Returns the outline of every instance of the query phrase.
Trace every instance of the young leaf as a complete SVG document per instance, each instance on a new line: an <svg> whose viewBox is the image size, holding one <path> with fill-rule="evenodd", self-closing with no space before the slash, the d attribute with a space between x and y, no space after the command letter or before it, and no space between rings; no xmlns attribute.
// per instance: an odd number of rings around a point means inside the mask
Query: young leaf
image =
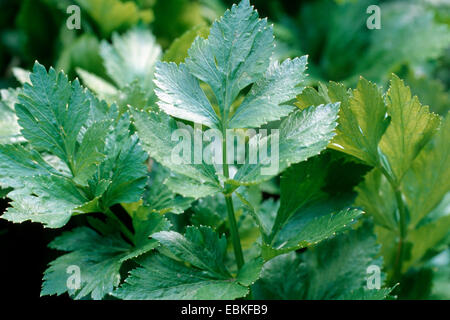
<svg viewBox="0 0 450 320"><path fill-rule="evenodd" d="M415 158L434 133L439 125L439 116L429 112L428 106L422 106L416 96L412 97L410 90L397 76L393 75L391 79L390 86L387 96L387 111L391 118L391 123L388 128L380 143L380 149L388 161L383 161L383 165L387 172L399 183Z"/></svg>
<svg viewBox="0 0 450 320"><path fill-rule="evenodd" d="M106 69L108 74L114 81L119 88L122 88L136 80L141 88L149 91L153 86L152 82L153 80L154 66L159 59L162 51L155 38L148 30L141 28L134 28L120 36L116 32L112 36L112 45L105 41L101 43L100 51Z"/></svg>
<svg viewBox="0 0 450 320"><path fill-rule="evenodd" d="M443 198L450 190L450 171L448 165L450 161L450 149L447 144L450 140L450 115L447 114L439 130L432 139L419 154L406 174L402 184L402 190L406 196L406 200L409 210L412 227L416 225L433 209L434 209Z"/></svg>
<svg viewBox="0 0 450 320"><path fill-rule="evenodd" d="M205 25L198 25L190 29L178 38L174 40L170 46L165 52L162 60L168 62L174 62L178 64L184 62L184 61L188 55L188 50L191 46L196 37L199 36L206 39L209 34L209 27Z"/></svg>
<svg viewBox="0 0 450 320"><path fill-rule="evenodd" d="M447 136L449 135L449 122L447 117L431 140L420 152L404 176L399 189L402 193L402 200L406 205L408 215L406 225L408 231L403 241L405 248L405 253L402 257L402 272L406 272L412 267L419 265L424 257L435 247L444 241L448 234L449 223L448 214L448 201L446 197L448 193L448 170L446 164L448 160ZM382 245L382 251L387 266L394 266L398 261L398 249L399 245L398 234L399 224L397 216L398 204L392 187L378 169L374 170L365 176L365 181L357 187L358 196L355 204L365 209L369 214L373 215L378 226L376 230L379 241Z"/></svg>
<svg viewBox="0 0 450 320"><path fill-rule="evenodd" d="M248 0L242 0L212 25L207 39L197 37L188 52L188 58L180 65L164 63L158 63L155 75L160 108L168 114L183 119L200 123L213 128L218 128L224 131L228 128L257 127L270 121L278 120L291 112L293 107L286 104L302 91L303 73L306 68L306 57L287 60L281 64L273 63L269 69L270 59L274 48L272 27L267 26L267 20L260 20L257 13L250 5ZM218 106L212 106L200 85L200 81L206 83L211 89ZM233 106L241 90L252 84L252 89L235 111Z"/></svg>
<svg viewBox="0 0 450 320"><path fill-rule="evenodd" d="M376 85L371 83L362 77L358 83L357 88L351 92L348 92L343 85L332 82L329 83L328 87L321 85L318 92L313 89L305 90L298 98L297 105L302 109L315 104L341 101L341 106L339 114L339 124L337 128L337 134L332 141L329 147L346 153L354 156L374 166L378 165L378 145L389 123L389 119L386 118L386 107L384 103L382 95Z"/></svg>
<svg viewBox="0 0 450 320"><path fill-rule="evenodd" d="M84 83L101 98L111 103L115 102L119 105L122 114L126 109L129 104L136 108L149 108L154 103L153 82L154 72L156 61L160 59L161 53L161 49L154 37L148 30L136 27L121 35L114 33L112 37L112 45L105 41L101 42L100 53L108 75L114 81L114 85L100 77L96 75L79 68L77 70Z"/></svg>
<svg viewBox="0 0 450 320"><path fill-rule="evenodd" d="M269 65L269 61L274 47L272 28L267 25L267 20L259 19L258 14L250 5L248 0L244 0L226 11L223 17L213 23L208 39L198 37L188 51L189 56L186 60L186 66L195 77L209 85L212 89L217 100L222 120L228 119L231 105L241 90L252 83L256 82L263 74Z"/></svg>
<svg viewBox="0 0 450 320"><path fill-rule="evenodd" d="M127 28L134 25L141 20L148 23L153 19L153 12L149 10L140 10L136 3L132 1L108 0L79 0L77 1L80 5L93 19L98 25L104 37L107 37L115 30L123 28Z"/></svg>

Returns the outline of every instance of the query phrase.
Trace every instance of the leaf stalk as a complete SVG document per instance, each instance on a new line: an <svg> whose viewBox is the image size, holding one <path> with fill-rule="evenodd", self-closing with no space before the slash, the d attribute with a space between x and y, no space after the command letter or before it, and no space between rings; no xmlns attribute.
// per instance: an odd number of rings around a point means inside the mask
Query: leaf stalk
<svg viewBox="0 0 450 320"><path fill-rule="evenodd" d="M244 260L241 243L235 215L234 208L232 200L232 194L224 194L225 199L226 203L230 228L231 239L232 239L234 253L238 269L239 271L244 264ZM229 178L229 171L227 162L226 145L226 141L227 140L223 139L222 144L223 168L223 175L227 178Z"/></svg>

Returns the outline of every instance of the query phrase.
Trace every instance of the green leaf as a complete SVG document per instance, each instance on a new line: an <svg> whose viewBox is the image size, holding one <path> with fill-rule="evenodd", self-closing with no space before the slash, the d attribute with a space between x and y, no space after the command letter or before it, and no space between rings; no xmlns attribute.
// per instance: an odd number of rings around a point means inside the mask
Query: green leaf
<svg viewBox="0 0 450 320"><path fill-rule="evenodd" d="M172 185L174 191L182 195L190 197L195 197L196 192L203 191L197 196L200 197L215 193L221 190L220 184L216 175L214 166L206 164L204 161L199 164L194 163L194 152L192 152L189 163L183 163L179 164L172 160L172 153L179 142L168 139L178 127L174 120L162 112L157 113L132 110L133 119L142 141L143 147L150 155L160 163L182 176L182 178L176 179L177 183L166 182L170 188ZM190 148L193 142L189 141L188 146ZM199 189L192 189L194 186ZM189 150L196 150L192 148Z"/></svg>
<svg viewBox="0 0 450 320"><path fill-rule="evenodd" d="M2 218L12 222L19 223L29 220L33 222L39 222L50 228L58 228L64 226L68 221L73 213L78 212L84 212L82 206L89 201L75 186L70 180L64 177L53 175L37 175L28 178L25 183L25 187L16 189L7 195L12 200L11 205L2 216Z"/></svg>
<svg viewBox="0 0 450 320"><path fill-rule="evenodd" d="M106 41L102 41L100 48L100 52L106 69L108 74L120 89L137 80L140 87L150 91L153 87L153 75L156 62L160 59L162 49L156 42L155 37L151 34L149 30L142 28L134 28L119 36L116 32L112 34L112 45Z"/></svg>
<svg viewBox="0 0 450 320"><path fill-rule="evenodd" d="M413 244L410 255L402 267L405 273L410 267L417 265L429 250L431 250L441 243L448 237L450 228L450 213L440 218L427 224L410 231L408 235L408 240Z"/></svg>
<svg viewBox="0 0 450 320"><path fill-rule="evenodd" d="M255 285L253 294L256 299L339 299L351 298L361 299L367 296L370 298L385 297L387 289L370 293L366 290L366 270L368 266L373 265L380 266L380 261L375 259L378 253L378 248L375 237L366 226L340 235L300 254L293 252L276 257L264 265L261 278ZM360 290L364 290L364 295L360 294Z"/></svg>
<svg viewBox="0 0 450 320"><path fill-rule="evenodd" d="M153 18L153 12L149 10L140 10L136 4L132 1L108 0L76 0L80 5L93 19L98 25L102 33L105 37L109 36L112 31L119 29L125 29L136 24L139 20L149 23Z"/></svg>
<svg viewBox="0 0 450 320"><path fill-rule="evenodd" d="M359 210L347 208L352 203L344 198L337 200L332 198L321 190L325 184L329 162L329 156L321 156L293 166L283 173L281 180L281 195L280 204L272 201L266 201L257 209L240 195L241 200L254 218L262 236L262 255L265 260L269 260L281 254L314 245L346 229L363 213Z"/></svg>
<svg viewBox="0 0 450 320"><path fill-rule="evenodd" d="M139 145L137 136L129 133L130 122L128 115L124 114L119 118L116 105L110 107L104 102L100 102L88 91L82 88L77 81L70 83L62 72L58 74L52 69L47 73L44 67L36 63L33 72L30 76L31 84L27 82L21 90L16 108L24 138L29 141L29 150L20 146L6 145L0 146L0 166L3 170L0 174L0 184L4 187L16 188L10 195L12 207L2 217L11 221L18 222L29 220L42 223L51 228L61 227L67 222L72 214L105 211L108 207L121 202L135 202L140 199L145 187L147 168L144 162L148 156Z"/></svg>
<svg viewBox="0 0 450 320"><path fill-rule="evenodd" d="M111 293L120 283L120 268L123 262L141 255L153 249L158 245L157 241L148 238L152 233L169 229L170 223L163 217L155 213L148 215L143 212L133 214L133 224L136 230L134 244L130 244L123 239L117 231L104 235L100 234L89 227L80 227L64 233L52 242L49 247L55 249L68 252L50 263L49 267L45 272L41 296L55 294L60 295L66 292L76 299L80 299L89 296L93 299L101 299L106 295ZM70 274L67 270L72 266L77 266L80 271L81 280L79 289L68 288Z"/></svg>
<svg viewBox="0 0 450 320"><path fill-rule="evenodd" d="M226 222L227 218L227 210L225 201L224 197L220 193L215 195L206 197L198 199L193 205L191 209L193 213L190 219L192 224L198 226L202 225L211 227L217 230L221 226Z"/></svg>
<svg viewBox="0 0 450 320"><path fill-rule="evenodd" d="M159 250L162 254L155 254L147 256L139 261L140 267L132 270L125 282L113 295L123 299L230 299L246 296L249 289L238 283L247 284L255 280L258 276L258 270L261 266L261 260L248 263L238 279L232 278L224 263L227 247L226 237L221 237L210 228L202 226L198 227L187 226L185 236L173 231L164 231L154 234L152 238L157 239L162 246Z"/></svg>
<svg viewBox="0 0 450 320"><path fill-rule="evenodd" d="M332 237L346 229L353 224L358 217L362 214L362 211L355 209L345 209L340 211L324 214L311 219L309 218L302 219L301 213L298 214L299 218L294 217L285 227L278 232L272 241L272 244L263 246L262 251L263 257L267 260L271 259L276 256L284 253L315 245L328 238Z"/></svg>
<svg viewBox="0 0 450 320"><path fill-rule="evenodd" d="M147 189L143 197L144 205L154 212L158 212L162 214L169 212L176 214L181 214L188 208L195 199L183 197L175 193L164 184L170 175L169 171L155 162L152 165L150 176L147 185Z"/></svg>
<svg viewBox="0 0 450 320"><path fill-rule="evenodd" d="M195 77L209 85L212 89L217 100L222 120L228 119L231 105L241 90L260 79L269 65L269 60L274 47L272 27L268 26L266 19L260 20L257 13L250 5L248 0L243 0L237 5L233 5L231 9L226 11L223 17L213 23L208 39L197 37L188 52L189 56L186 60L186 66Z"/></svg>
<svg viewBox="0 0 450 320"><path fill-rule="evenodd" d="M88 129L79 143L79 132L88 119L90 103L77 79L71 84L63 73L57 73L51 67L48 73L42 65L36 63L30 76L31 84L25 83L22 91L19 95L16 110L18 121L22 129L22 134L35 148L42 149L57 156L67 164L75 180L82 184L86 184L86 176L93 174L96 165L103 159L103 155L96 150L102 150L109 125L101 122L93 125Z"/></svg>
<svg viewBox="0 0 450 320"><path fill-rule="evenodd" d="M156 67L155 82L157 87L155 92L159 99L158 104L160 108L168 114L176 117L203 124L212 127L218 127L219 120L213 108L209 102L205 94L200 87L198 80L190 73L185 64L176 65L175 63L158 63Z"/></svg>
<svg viewBox="0 0 450 320"><path fill-rule="evenodd" d="M197 199L200 198L216 194L223 190L216 182L208 182L201 177L198 177L201 179L192 179L186 176L179 174L173 174L165 181L165 185L174 192L186 197Z"/></svg>
<svg viewBox="0 0 450 320"><path fill-rule="evenodd" d="M111 124L111 121L94 122L85 132L81 143L73 160L76 166L73 171L75 171L74 176L74 182L82 185L86 184L89 178L93 175L97 168L97 165L106 157L102 152L104 148L104 141L106 138L107 132Z"/></svg>
<svg viewBox="0 0 450 320"><path fill-rule="evenodd" d="M355 205L364 209L368 213L373 216L376 223L381 226L389 230L394 231L398 229L398 223L395 218L397 210L398 210L394 192L386 177L379 171L381 170L375 168L364 177L364 181L357 186L355 190L358 194L358 195L355 201Z"/></svg>
<svg viewBox="0 0 450 320"><path fill-rule="evenodd" d="M252 260L245 263L239 271L237 276L236 281L245 286L249 286L252 285L259 279L264 262L264 260L260 257L257 258Z"/></svg>
<svg viewBox="0 0 450 320"><path fill-rule="evenodd" d="M17 122L17 117L14 112L14 106L17 101L17 97L19 93L20 89L7 89L9 90L2 89L0 92L1 99L0 102L0 143L14 143L23 141L23 139L20 135L20 127Z"/></svg>
<svg viewBox="0 0 450 320"><path fill-rule="evenodd" d="M244 0L239 5L235 5L212 25L207 39L197 37L189 50L185 62L178 65L174 63L161 63L157 65L156 76L157 94L160 108L171 116L203 124L212 128L218 128L224 132L228 128L258 127L270 121L278 120L290 113L294 108L288 104L304 89L300 85L305 79L306 57L287 60L282 63L274 62L269 67L270 57L274 48L272 28L267 25L267 20L260 20L257 13L250 5L248 0ZM238 97L240 91L252 84L252 88L240 104ZM213 95L204 93L209 88L200 85L200 82L207 84Z"/></svg>
<svg viewBox="0 0 450 320"><path fill-rule="evenodd" d="M253 84L252 88L232 116L228 125L231 128L258 127L271 121L278 120L286 116L295 109L292 106L285 104L301 93L304 87L299 85L304 82L307 59L304 55L302 58L288 59L281 64L277 62L272 63L262 79Z"/></svg>
<svg viewBox="0 0 450 320"><path fill-rule="evenodd" d="M410 224L415 227L430 211L436 207L443 198L450 190L450 171L448 164L450 161L450 151L448 145L448 141L450 141L450 116L448 113L445 119L444 119L440 128L429 143L427 144L414 161L410 169L405 175L402 185L402 190L405 196L410 216Z"/></svg>
<svg viewBox="0 0 450 320"><path fill-rule="evenodd" d="M4 144L6 145L0 145L0 184L12 187L22 187L27 179L36 175L47 175L50 173L56 174L56 171L49 165L45 161L39 153L34 150L28 150L20 145Z"/></svg>
<svg viewBox="0 0 450 320"><path fill-rule="evenodd" d="M387 111L391 118L391 123L388 128L380 143L380 148L386 160L382 162L384 169L399 183L411 165L413 161L420 151L430 139L439 125L439 116L429 112L428 106L422 106L416 96L412 97L410 90L397 76L393 75L391 79L390 86L387 95Z"/></svg>
<svg viewBox="0 0 450 320"><path fill-rule="evenodd" d="M209 31L209 27L204 25L195 26L173 41L170 46L165 52L163 57L163 61L170 62L174 62L178 64L184 61L188 55L188 50L197 36L204 38L207 38Z"/></svg>
<svg viewBox="0 0 450 320"><path fill-rule="evenodd" d="M299 100L297 104L300 108L303 108L320 103L341 102L341 106L339 114L339 124L337 128L337 134L332 141L329 147L346 153L354 156L364 161L373 166L378 166L378 145L389 123L389 119L386 118L386 107L384 103L382 95L376 85L362 78L358 82L357 88L351 92L347 91L343 85L332 82L329 83L328 87L321 85L318 92L313 89L306 90L298 98Z"/></svg>
<svg viewBox="0 0 450 320"><path fill-rule="evenodd" d="M93 178L89 182L89 186L91 190L108 180L108 186L101 197L102 208L107 208L118 203L130 203L138 201L143 194L146 182L147 168L145 162L148 157L147 153L140 146L138 138L136 134L131 134L129 130L130 122L128 114L124 114L119 120L114 129L107 137L104 151L107 156L106 160L102 162Z"/></svg>
<svg viewBox="0 0 450 320"><path fill-rule="evenodd" d="M185 261L198 268L206 271L212 276L220 278L226 278L231 276L225 268L224 263L224 258L226 253L227 243L225 236L220 237L210 228L201 226L197 227L187 226L185 236L173 231L163 231L153 235L152 237L160 242L164 249L168 250L170 254L180 260Z"/></svg>
<svg viewBox="0 0 450 320"><path fill-rule="evenodd" d="M318 154L325 149L331 139L334 135L339 104L336 103L311 107L305 110L294 112L282 121L280 125L278 135L275 133L265 137L259 134L250 139L249 145L254 147L258 145L260 150L266 148L268 151L265 157L260 157L255 165L248 161L240 167L230 183L236 184L255 184L267 180L281 172L292 164L304 161L313 156ZM278 153L278 159L270 158Z"/></svg>
<svg viewBox="0 0 450 320"><path fill-rule="evenodd" d="M184 300L197 299L206 300L233 299L245 296L248 292L247 288L227 279L216 279L206 274L201 270L188 267L184 264L159 254L147 256L139 261L141 266L131 271L129 276L121 287L114 292L114 296L127 300L148 300L152 299L173 300Z"/></svg>
<svg viewBox="0 0 450 320"><path fill-rule="evenodd" d="M280 201L280 207L273 226L272 232L278 231L300 208L313 201L323 198L325 195L321 190L327 174L328 159L325 157L314 157L305 162L294 165L284 172L280 181L281 194Z"/></svg>

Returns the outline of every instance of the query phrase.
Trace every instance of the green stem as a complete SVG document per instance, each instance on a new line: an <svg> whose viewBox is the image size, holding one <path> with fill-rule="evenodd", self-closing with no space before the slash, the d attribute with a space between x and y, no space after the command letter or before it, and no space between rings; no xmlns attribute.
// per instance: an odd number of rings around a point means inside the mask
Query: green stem
<svg viewBox="0 0 450 320"><path fill-rule="evenodd" d="M121 231L131 243L134 243L134 237L133 233L129 230L117 216L108 208L107 210L106 208L105 215L106 215L117 223Z"/></svg>
<svg viewBox="0 0 450 320"><path fill-rule="evenodd" d="M237 265L239 270L243 266L244 262L243 254L239 236L238 229L235 217L234 209L231 195L225 195L226 205L227 205L228 217L230 226L230 230L233 246L235 256Z"/></svg>
<svg viewBox="0 0 450 320"><path fill-rule="evenodd" d="M236 262L239 270L244 265L244 259L240 239L236 220L232 198L232 194L224 194L226 202L227 207L228 217L230 227L230 231ZM225 137L222 142L223 164L223 175L227 178L229 178L229 171L227 161L226 146L226 142Z"/></svg>
<svg viewBox="0 0 450 320"><path fill-rule="evenodd" d="M397 204L399 211L399 239L396 256L395 262L394 277L394 281L400 280L402 272L404 244L406 236L406 215L404 203L402 197L401 191L397 187L395 190L395 196Z"/></svg>
<svg viewBox="0 0 450 320"><path fill-rule="evenodd" d="M381 166L381 170L383 174L387 179L391 186L394 192L397 206L399 213L398 229L399 231L399 238L396 255L394 263L394 271L393 276L391 280L392 283L399 281L401 277L402 271L404 251L404 243L407 235L406 216L406 209L402 198L402 194L398 184Z"/></svg>

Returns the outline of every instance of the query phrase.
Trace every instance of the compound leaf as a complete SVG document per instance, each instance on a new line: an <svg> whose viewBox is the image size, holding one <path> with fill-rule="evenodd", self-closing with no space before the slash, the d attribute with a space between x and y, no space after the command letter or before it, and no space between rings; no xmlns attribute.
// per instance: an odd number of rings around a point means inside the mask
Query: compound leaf
<svg viewBox="0 0 450 320"><path fill-rule="evenodd" d="M207 40L198 36L188 52L189 56L186 60L186 66L195 77L209 85L212 89L217 100L222 120L227 119L230 112L231 105L241 90L261 77L269 65L269 60L274 47L272 27L267 25L267 19L259 19L258 14L250 5L248 0L243 0L237 5L233 5L231 9L226 11L223 17L213 23Z"/></svg>

